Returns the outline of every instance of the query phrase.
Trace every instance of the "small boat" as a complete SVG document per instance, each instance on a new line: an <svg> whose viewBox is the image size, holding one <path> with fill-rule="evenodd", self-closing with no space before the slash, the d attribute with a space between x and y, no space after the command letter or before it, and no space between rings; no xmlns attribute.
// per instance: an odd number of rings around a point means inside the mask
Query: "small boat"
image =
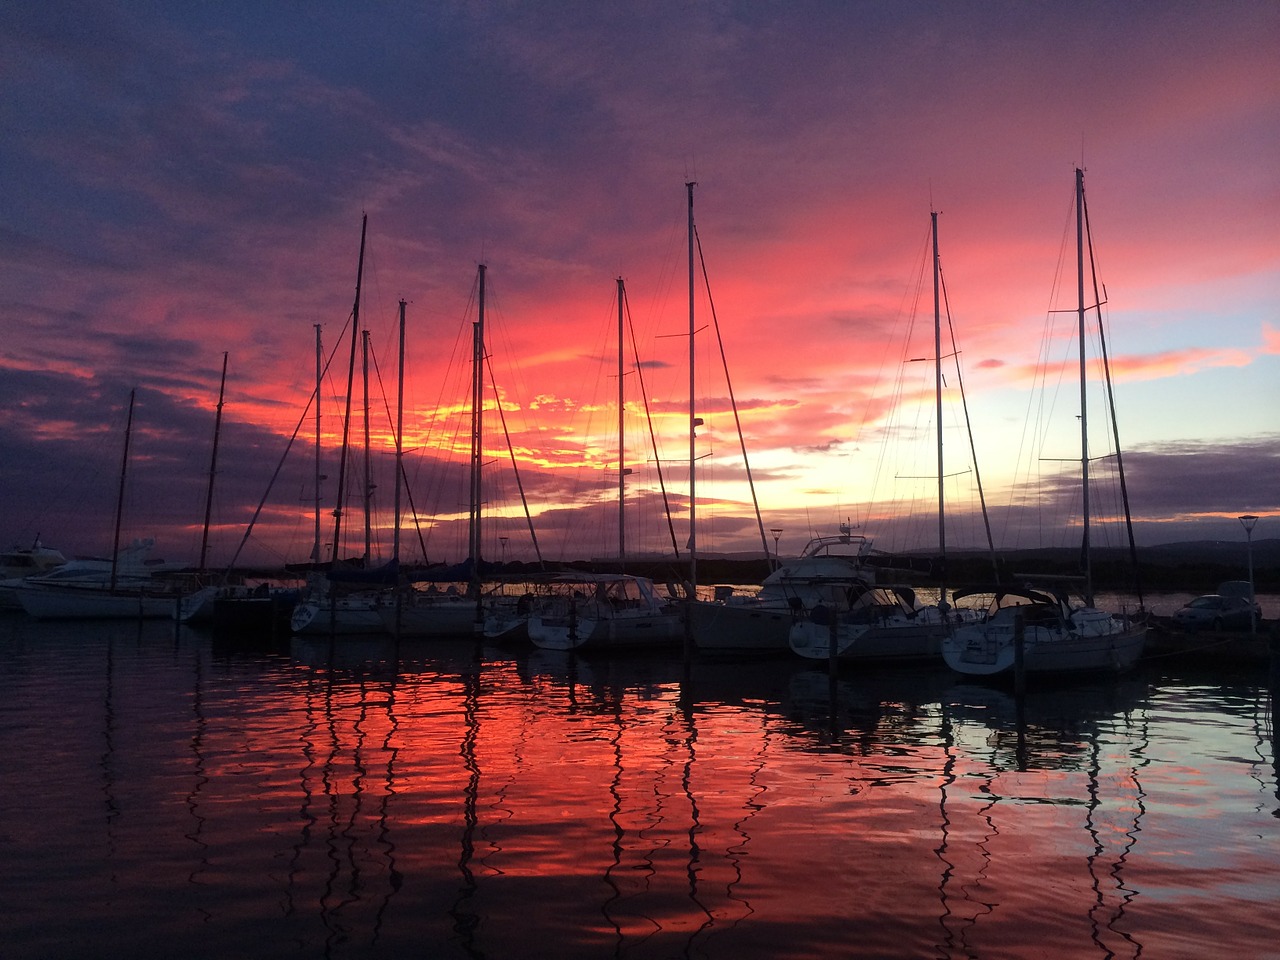
<svg viewBox="0 0 1280 960"><path fill-rule="evenodd" d="M27 613L41 619L131 619L172 617L180 592L178 582L153 578L153 574L169 568L160 561L151 561L148 556L153 540L136 540L127 551L120 551L120 539L136 391L130 391L114 524L112 558L108 560L73 561L43 575L24 578L16 594Z"/></svg>
<svg viewBox="0 0 1280 960"><path fill-rule="evenodd" d="M702 600L689 604L694 642L700 651L715 654L784 654L789 648L789 636L794 623L814 607L836 605L851 583L867 584L875 580L874 570L865 564L872 545L865 536L852 533L849 524L841 524L839 534L819 536L811 540L798 557L783 564L767 576L754 596L719 592L715 600Z"/></svg>
<svg viewBox="0 0 1280 960"><path fill-rule="evenodd" d="M66 557L59 551L44 547L38 539L29 547L15 547L0 554L0 580L20 578L44 573L67 562Z"/></svg>
<svg viewBox="0 0 1280 960"><path fill-rule="evenodd" d="M155 542L149 538L134 541L118 554L116 561L99 558L80 558L69 561L44 573L6 582L3 589L15 604L38 619L126 619L171 617L179 596L177 583L153 576L173 569L173 565L148 557Z"/></svg>
<svg viewBox="0 0 1280 960"><path fill-rule="evenodd" d="M549 650L607 650L646 649L675 646L682 642L686 630L679 605L659 596L652 581L647 578L623 574L584 574L556 578L551 595L535 601L527 623L528 636L535 646Z"/></svg>
<svg viewBox="0 0 1280 960"><path fill-rule="evenodd" d="M0 554L0 610L22 610L16 591L22 588L25 577L43 575L68 562L61 552L43 546L37 538L31 547L15 547Z"/></svg>

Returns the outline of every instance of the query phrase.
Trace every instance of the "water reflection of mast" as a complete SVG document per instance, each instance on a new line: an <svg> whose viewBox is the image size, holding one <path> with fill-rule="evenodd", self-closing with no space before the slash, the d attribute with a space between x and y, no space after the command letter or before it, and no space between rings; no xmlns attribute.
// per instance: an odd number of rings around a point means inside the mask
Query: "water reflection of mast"
<svg viewBox="0 0 1280 960"><path fill-rule="evenodd" d="M195 721L191 745L194 762L195 779L191 790L186 799L188 810L194 822L194 828L184 835L199 848L199 860L188 876L188 881L193 884L199 883L197 876L210 865L207 854L208 844L203 841L202 836L207 818L200 813L200 795L209 778L206 773L203 745L207 724L203 709L203 663L198 649L194 658L195 675L192 705ZM211 918L206 912L206 920Z"/></svg>
<svg viewBox="0 0 1280 960"><path fill-rule="evenodd" d="M468 956L479 957L484 953L476 948L475 941L481 918L470 902L476 893L478 885L471 864L474 857L474 840L478 817L478 796L481 773L476 752L479 730L480 665L477 652L476 660L462 674L465 729L460 751L468 777L464 792L464 818L458 866L463 881L458 897L449 912L454 921L454 929L460 938L462 947Z"/></svg>
<svg viewBox="0 0 1280 960"><path fill-rule="evenodd" d="M945 759L942 771L942 781L939 786L940 843L934 850L935 854L944 865L939 884L939 892L942 910L939 921L944 933L944 955L950 956L955 945L955 934L949 929L948 921L952 914L948 901L948 886L956 865L947 858L950 827L950 818L947 810L948 790L958 780L955 771L957 761L953 728L949 715L944 708L941 715L940 734Z"/></svg>
<svg viewBox="0 0 1280 960"><path fill-rule="evenodd" d="M976 809L974 816L986 828L972 845L980 860L967 884L958 865L967 851L964 843L957 843L954 860L950 859L953 825L959 830L962 826L960 819L953 820L947 805L953 800L948 788L959 782L964 770L958 770L960 758L965 752L957 749L956 730L945 699L942 705L942 731L946 760L940 800L943 840L935 852L944 867L939 883L939 894L943 912L938 920L946 935L938 950L950 957L957 949L965 956L978 956L976 949L968 944L968 934L982 916L994 913L997 903L974 898L972 893L983 888L993 861L990 844L1000 833L993 811L1000 798L993 786L999 773L994 742L991 756L973 776L983 780L978 790L988 798ZM960 875L958 896L954 904L948 889L956 876ZM971 905L966 914L959 911L965 903ZM963 792L955 798L964 803Z"/></svg>
<svg viewBox="0 0 1280 960"><path fill-rule="evenodd" d="M103 736L104 740L104 749L100 758L106 814L105 822L108 844L109 863L115 861L115 836L114 829L120 814L120 809L115 793L114 757L115 753L114 672L114 635L108 635L106 657Z"/></svg>
<svg viewBox="0 0 1280 960"><path fill-rule="evenodd" d="M328 750L320 766L320 779L324 795L327 799L327 830L325 838L325 849L330 868L322 888L319 904L322 923L327 932L326 954L346 933L336 927L336 913L328 906L337 887L342 865L337 839L340 832L339 823L340 812L339 807L340 795L334 779L340 747L340 740L334 708L334 667L332 657L335 648L331 640L328 646L330 658L326 666L326 678L324 699L324 722L322 728L328 735Z"/></svg>
<svg viewBox="0 0 1280 960"><path fill-rule="evenodd" d="M1116 923L1123 918L1128 904L1137 896L1137 892L1125 885L1122 873L1129 854L1136 844L1142 817L1145 813L1144 794L1138 775L1138 767L1146 765L1145 751L1149 740L1144 717L1140 745L1123 751L1129 756L1138 756L1142 760L1130 767L1123 777L1114 777L1118 786L1122 779L1130 780L1134 786L1133 819L1129 825L1119 833L1125 838L1119 852L1106 871L1120 902L1108 913L1106 895L1099 869L1106 856L1108 840L1098 822L1102 804L1100 785L1102 780L1101 748L1099 730L1089 737L1088 796L1086 827L1094 847L1087 859L1095 900L1089 911L1092 940L1106 958L1118 955L1102 941L1103 928L1119 936L1132 948L1131 955L1136 958L1141 955L1142 947L1130 934L1116 929ZM1128 805L1117 802L1117 813Z"/></svg>
<svg viewBox="0 0 1280 960"><path fill-rule="evenodd" d="M1271 755L1272 783L1275 798L1280 802L1280 744L1275 725L1276 704L1280 690L1280 651L1272 653L1266 700L1261 704L1262 714L1260 719L1255 719L1255 727L1260 770L1266 763L1266 752L1269 745ZM1272 817L1280 818L1280 805L1272 810Z"/></svg>
<svg viewBox="0 0 1280 960"><path fill-rule="evenodd" d="M726 850L726 858L732 869L732 878L726 886L726 899L741 905L742 913L733 919L729 926L733 927L756 912L749 901L735 889L743 882L742 860L752 838L747 828L748 822L766 807L760 800L767 788L759 780L766 766L766 755L770 742L770 734L767 723L762 723L758 748L754 756L747 781L754 792L743 804L747 812L732 824L732 828L741 840Z"/></svg>
<svg viewBox="0 0 1280 960"><path fill-rule="evenodd" d="M609 742L613 752L614 770L609 785L609 792L613 802L608 815L614 833L611 845L612 861L604 872L604 881L612 891L612 895L601 904L601 912L615 932L614 957L621 956L625 942L625 934L619 921L613 916L611 908L622 900L623 894L614 872L622 870L625 830L621 820L622 802L621 784L623 773L623 762L621 740L624 724L622 713L621 698L614 697L611 704L614 726Z"/></svg>
<svg viewBox="0 0 1280 960"><path fill-rule="evenodd" d="M351 763L354 769L354 775L351 780L352 789L349 812L344 826L339 833L349 879L346 893L332 909L335 915L346 906L361 900L364 887L363 876L357 853L357 827L363 810L368 772L364 758L364 745L366 737L366 722L368 718L368 696L367 675L362 668L359 679L357 713L351 729L354 735L351 751ZM340 793L337 799L341 801Z"/></svg>
<svg viewBox="0 0 1280 960"><path fill-rule="evenodd" d="M685 730L685 757L681 773L681 784L689 806L689 822L688 835L689 857L687 871L690 901L705 915L704 921L690 932L686 945L685 956L691 955L694 944L699 934L713 926L715 922L714 915L700 899L698 886L701 852L698 836L701 829L699 808L697 798L692 788L692 773L696 758L697 727L694 719L689 696L680 696L680 714Z"/></svg>
<svg viewBox="0 0 1280 960"><path fill-rule="evenodd" d="M289 880L285 893L286 906L285 915L292 916L296 909L293 899L293 891L303 871L302 863L303 853L310 844L313 829L318 822L318 817L312 812L314 771L317 765L315 744L320 725L318 721L314 695L316 687L314 674L306 683L304 715L306 723L299 736L305 761L298 773L302 798L299 815L303 823L297 841L294 845L288 873Z"/></svg>
<svg viewBox="0 0 1280 960"><path fill-rule="evenodd" d="M397 867L396 847L391 837L389 810L391 797L395 794L395 771L399 748L397 744L399 725L396 710L396 699L399 665L397 656L388 686L386 704L388 728L380 748L386 757L385 785L379 807L377 839L385 851L388 871L388 889L375 914L373 937L374 944L379 939L386 911L392 897L402 888L403 878Z"/></svg>

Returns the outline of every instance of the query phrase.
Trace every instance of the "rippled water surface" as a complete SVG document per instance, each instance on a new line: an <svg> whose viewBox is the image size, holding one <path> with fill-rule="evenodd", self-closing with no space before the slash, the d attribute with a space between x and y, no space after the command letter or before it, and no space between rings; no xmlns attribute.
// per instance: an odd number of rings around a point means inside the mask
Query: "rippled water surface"
<svg viewBox="0 0 1280 960"><path fill-rule="evenodd" d="M0 957L698 957L1153 957L1278 957L1271 906L1280 894L1280 799L1268 669L1149 661L1137 675L1107 684L1033 689L1020 707L1007 692L962 682L943 670L839 674L788 659L744 665L670 659L581 660L460 643L323 640L268 646L227 645L170 624L44 625L18 617L0 620L0 846L7 894L0 900Z"/></svg>

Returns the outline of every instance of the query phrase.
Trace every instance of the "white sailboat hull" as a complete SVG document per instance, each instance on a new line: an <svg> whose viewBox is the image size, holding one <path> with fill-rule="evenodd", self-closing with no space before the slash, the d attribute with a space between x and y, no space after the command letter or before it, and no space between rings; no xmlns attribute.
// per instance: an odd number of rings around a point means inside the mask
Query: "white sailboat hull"
<svg viewBox="0 0 1280 960"><path fill-rule="evenodd" d="M174 617L178 622L187 623L206 623L212 621L215 601L219 593L219 588L215 586L207 586L182 597L179 603L174 607Z"/></svg>
<svg viewBox="0 0 1280 960"><path fill-rule="evenodd" d="M332 602L324 598L299 602L295 607L290 618L290 628L293 633L303 635L335 635L380 633L385 632L379 606L375 599L360 598L342 598Z"/></svg>
<svg viewBox="0 0 1280 960"><path fill-rule="evenodd" d="M803 658L821 660L829 659L833 654L839 658L846 656L855 643L868 629L867 625L835 624L807 619L796 622L791 628L788 637L790 649Z"/></svg>
<svg viewBox="0 0 1280 960"><path fill-rule="evenodd" d="M1081 632L1052 627L1028 626L1024 629L1023 668L1027 674L1120 673L1132 668L1141 657L1145 644L1146 624L1132 624L1107 632ZM942 644L943 659L951 669L965 675L990 677L1014 672L1016 662L1015 629L1011 622L992 622L962 627Z"/></svg>
<svg viewBox="0 0 1280 960"><path fill-rule="evenodd" d="M456 638L472 636L478 632L480 625L477 621L477 604L475 600L462 597L444 597L420 602L403 603L400 609L397 624L397 611L393 602L380 609L380 629L405 637L430 638Z"/></svg>
<svg viewBox="0 0 1280 960"><path fill-rule="evenodd" d="M519 610L513 605L502 605L486 611L482 629L483 636L487 639L503 643L516 643L529 640L527 611Z"/></svg>
<svg viewBox="0 0 1280 960"><path fill-rule="evenodd" d="M583 615L556 616L536 613L530 616L527 627L530 639L538 648L550 650L593 650L646 649L679 644L684 638L684 624L679 612L622 611L611 612L586 610Z"/></svg>
<svg viewBox="0 0 1280 960"><path fill-rule="evenodd" d="M735 653L756 654L785 653L789 650L788 639L794 617L792 611L785 603L697 601L689 604L694 642L699 650L710 653Z"/></svg>
<svg viewBox="0 0 1280 960"><path fill-rule="evenodd" d="M133 593L100 591L89 589L58 589L30 587L16 591L19 599L27 614L40 619L156 619L172 617L177 603L176 596L150 595L140 592Z"/></svg>

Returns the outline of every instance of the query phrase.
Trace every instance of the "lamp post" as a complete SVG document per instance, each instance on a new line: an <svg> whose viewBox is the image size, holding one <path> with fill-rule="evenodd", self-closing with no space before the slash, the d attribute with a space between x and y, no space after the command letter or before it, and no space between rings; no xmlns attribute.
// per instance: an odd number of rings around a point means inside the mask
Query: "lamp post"
<svg viewBox="0 0 1280 960"><path fill-rule="evenodd" d="M505 536L500 536L499 538L501 549L501 555L502 561L505 565L505 556L507 544L509 537Z"/></svg>
<svg viewBox="0 0 1280 960"><path fill-rule="evenodd" d="M1248 579L1250 588L1249 603L1250 629L1251 635L1256 635L1256 604L1252 558L1251 535L1256 523L1259 518L1253 515L1243 515L1238 517L1246 533L1247 550Z"/></svg>
<svg viewBox="0 0 1280 960"><path fill-rule="evenodd" d="M771 528L770 531L775 541L775 569L780 566L779 543L780 536L783 531L782 528Z"/></svg>

